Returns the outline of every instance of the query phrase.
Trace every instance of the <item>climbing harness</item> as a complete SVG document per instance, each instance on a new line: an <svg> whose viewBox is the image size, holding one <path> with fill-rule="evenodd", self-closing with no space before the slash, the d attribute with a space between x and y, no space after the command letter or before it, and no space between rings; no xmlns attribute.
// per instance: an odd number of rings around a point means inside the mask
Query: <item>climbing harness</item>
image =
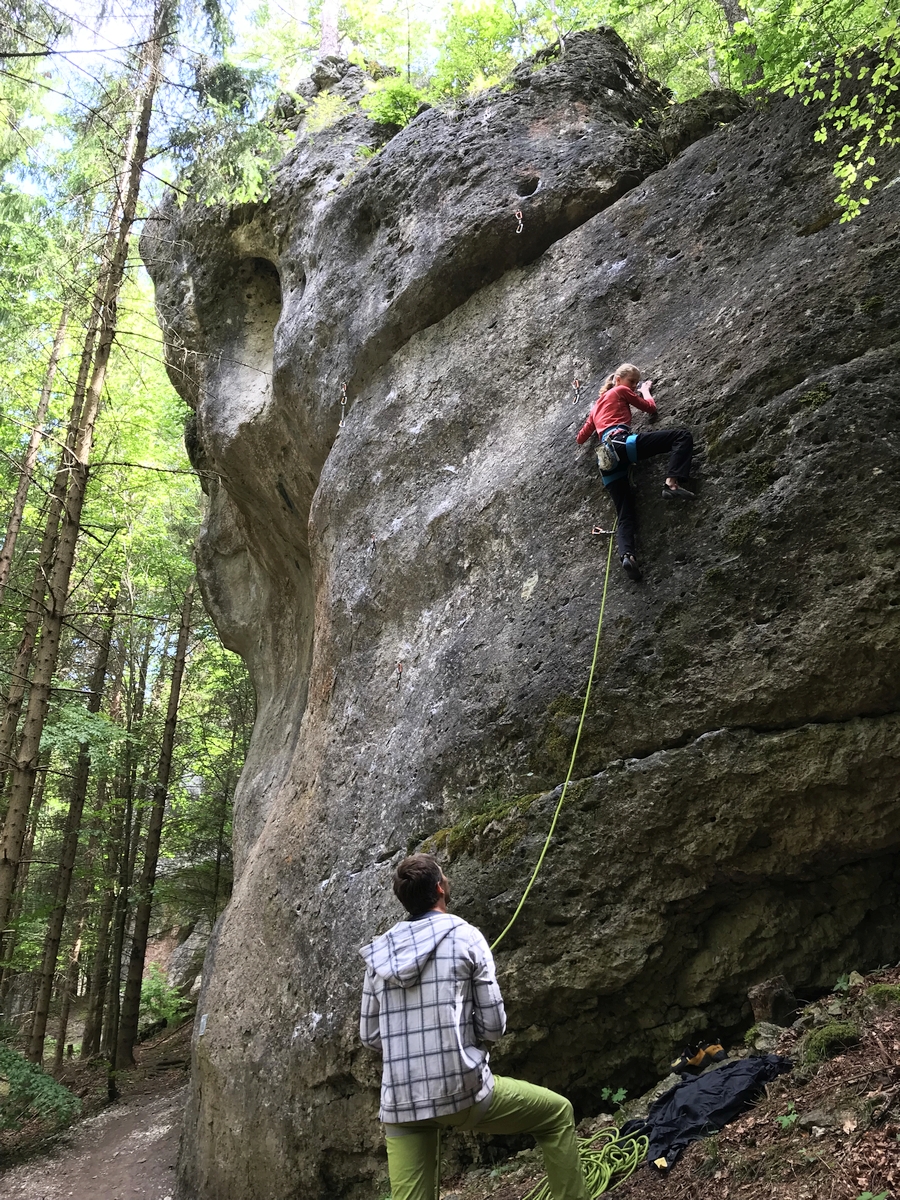
<svg viewBox="0 0 900 1200"><path fill-rule="evenodd" d="M586 1138L579 1138L579 1153L588 1194L592 1199L620 1185L633 1173L647 1155L649 1144L647 1136L621 1137L617 1127L607 1127ZM548 1181L544 1177L522 1200L553 1200Z"/></svg>
<svg viewBox="0 0 900 1200"><path fill-rule="evenodd" d="M344 427L347 401L347 385L345 381L341 385L341 396L340 400L341 410L341 414L339 424L339 429Z"/></svg>
<svg viewBox="0 0 900 1200"><path fill-rule="evenodd" d="M572 776L585 720L597 663L612 558L613 538L610 537L606 568L592 660L584 702L568 770L546 839L533 872L516 909L508 923L491 945L490 950L495 950L517 919L537 878L549 848L565 799L568 786Z"/></svg>
<svg viewBox="0 0 900 1200"><path fill-rule="evenodd" d="M516 234L522 234L524 226L523 223L523 215L522 210L516 210L514 215L518 223Z"/></svg>
<svg viewBox="0 0 900 1200"><path fill-rule="evenodd" d="M601 437L601 444L597 451L597 458L603 486L607 487L610 483L627 476L630 468L637 464L637 445L638 435L628 433L628 426L618 426L605 431ZM618 452L618 447L624 447L627 461L622 462ZM627 435L623 440L616 435L625 431Z"/></svg>

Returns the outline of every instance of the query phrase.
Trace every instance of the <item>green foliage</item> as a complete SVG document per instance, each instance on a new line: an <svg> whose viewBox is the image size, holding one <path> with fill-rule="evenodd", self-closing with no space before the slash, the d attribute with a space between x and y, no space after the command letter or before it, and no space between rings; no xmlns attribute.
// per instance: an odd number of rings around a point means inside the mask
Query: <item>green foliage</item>
<svg viewBox="0 0 900 1200"><path fill-rule="evenodd" d="M775 1118L783 1132L793 1127L799 1119L800 1115L796 1110L794 1103L790 1102L787 1114L777 1115Z"/></svg>
<svg viewBox="0 0 900 1200"><path fill-rule="evenodd" d="M433 79L433 87L436 94L457 98L497 83L512 70L517 60L516 48L518 29L514 11L504 5L488 2L469 4L458 0L450 8Z"/></svg>
<svg viewBox="0 0 900 1200"><path fill-rule="evenodd" d="M841 222L847 221L858 215L869 202L867 193L880 181L875 171L877 152L900 141L900 131L896 132L898 113L898 88L900 84L900 49L897 44L897 20L876 40L874 48L856 46L840 52L831 60L798 69L785 90L790 94L801 94L805 103L824 101L824 110L814 139L819 142L842 142L833 170L840 186L836 201L842 209Z"/></svg>
<svg viewBox="0 0 900 1200"><path fill-rule="evenodd" d="M604 1087L601 1091L601 1099L605 1102L610 1102L619 1107L623 1104L627 1097L627 1092L625 1088L620 1088L613 1090L608 1087Z"/></svg>
<svg viewBox="0 0 900 1200"><path fill-rule="evenodd" d="M81 1101L38 1066L29 1062L20 1054L7 1045L0 1044L0 1129L15 1129L27 1119L36 1116L43 1120L61 1124L72 1120L80 1113Z"/></svg>
<svg viewBox="0 0 900 1200"><path fill-rule="evenodd" d="M669 88L677 100L689 99L713 87L732 87L737 84L730 57L725 51L729 35L723 7L714 0L676 0L664 7L656 0L610 0L607 19L634 51L647 74Z"/></svg>
<svg viewBox="0 0 900 1200"><path fill-rule="evenodd" d="M889 1194L887 1190L877 1194L877 1195L870 1192L871 1191L866 1191L858 1195L857 1200L887 1200Z"/></svg>
<svg viewBox="0 0 900 1200"><path fill-rule="evenodd" d="M272 97L273 77L268 71L241 67L229 62L214 62L202 57L195 65L193 88L198 104L197 111L184 116L175 123L170 134L170 154L180 170L179 187L183 193L208 205L221 202L244 203L267 198L272 170L289 148L294 135L279 126L268 111Z"/></svg>
<svg viewBox="0 0 900 1200"><path fill-rule="evenodd" d="M205 55L200 57L194 65L195 81L195 90L202 105L240 114L246 113L252 104L255 82L266 77L258 72L252 72L228 62L216 62Z"/></svg>
<svg viewBox="0 0 900 1200"><path fill-rule="evenodd" d="M307 107L305 117L305 129L308 134L315 134L321 132L331 127L352 112L352 107L346 99L338 95L325 90L317 95Z"/></svg>
<svg viewBox="0 0 900 1200"><path fill-rule="evenodd" d="M93 714L87 711L83 705L73 701L65 704L53 711L51 720L45 726L41 740L41 751L48 754L55 754L64 762L72 763L82 747L88 748L95 767L108 769L114 764L116 754L125 735L123 730L102 713Z"/></svg>
<svg viewBox="0 0 900 1200"><path fill-rule="evenodd" d="M0 28L0 60L3 70L0 80L0 179L5 170L14 163L27 161L30 153L41 139L47 94L43 88L34 86L46 73L46 59L38 55L41 49L51 50L71 28L61 10L31 0L5 0Z"/></svg>
<svg viewBox="0 0 900 1200"><path fill-rule="evenodd" d="M377 82L369 93L361 100L361 105L373 121L384 125L405 127L414 116L419 106L424 100L424 93L411 84L400 78L388 77Z"/></svg>
<svg viewBox="0 0 900 1200"><path fill-rule="evenodd" d="M141 988L141 1011L142 1023L147 1024L164 1019L169 1024L174 1024L182 1020L191 1007L189 1001L178 993L177 989L168 985L165 973L156 962L150 964Z"/></svg>

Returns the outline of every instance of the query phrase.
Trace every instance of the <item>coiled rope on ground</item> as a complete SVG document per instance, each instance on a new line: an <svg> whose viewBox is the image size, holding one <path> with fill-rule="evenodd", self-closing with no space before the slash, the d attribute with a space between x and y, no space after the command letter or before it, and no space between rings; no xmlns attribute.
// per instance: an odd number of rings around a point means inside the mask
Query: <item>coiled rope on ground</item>
<svg viewBox="0 0 900 1200"><path fill-rule="evenodd" d="M649 1143L646 1136L620 1138L619 1131L615 1126L603 1128L589 1137L579 1139L579 1152L588 1193L592 1199L612 1190L629 1178L647 1155ZM553 1200L548 1181L544 1177L522 1200Z"/></svg>

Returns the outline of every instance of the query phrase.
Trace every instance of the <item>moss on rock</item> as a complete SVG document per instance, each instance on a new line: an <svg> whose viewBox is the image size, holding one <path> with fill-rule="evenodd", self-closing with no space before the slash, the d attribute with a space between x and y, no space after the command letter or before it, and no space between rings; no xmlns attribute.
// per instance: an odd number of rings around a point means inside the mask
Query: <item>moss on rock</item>
<svg viewBox="0 0 900 1200"><path fill-rule="evenodd" d="M871 1009L889 1009L900 1007L900 985L884 984L875 984L864 992L860 999L862 1006Z"/></svg>
<svg viewBox="0 0 900 1200"><path fill-rule="evenodd" d="M480 858L492 858L496 850L502 855L509 852L527 831L524 815L543 793L537 793L511 798L489 793L480 798L476 806L471 806L458 822L435 832L424 841L421 849L427 853L445 851L451 861L465 853L475 854ZM503 836L498 846L491 845L485 854L481 839L486 832L495 832ZM488 829L495 824L496 830Z"/></svg>
<svg viewBox="0 0 900 1200"><path fill-rule="evenodd" d="M858 1042L859 1038L859 1028L855 1023L847 1021L836 1021L809 1032L803 1041L803 1057L805 1062L811 1064L823 1061L834 1056Z"/></svg>

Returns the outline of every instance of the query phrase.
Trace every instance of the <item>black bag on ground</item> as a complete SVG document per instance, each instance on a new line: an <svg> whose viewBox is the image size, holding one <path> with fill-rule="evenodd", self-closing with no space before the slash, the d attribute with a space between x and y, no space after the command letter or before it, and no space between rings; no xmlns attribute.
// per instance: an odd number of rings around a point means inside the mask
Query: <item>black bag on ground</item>
<svg viewBox="0 0 900 1200"><path fill-rule="evenodd" d="M721 1129L751 1106L765 1084L792 1068L792 1060L773 1054L759 1057L730 1061L702 1076L685 1079L660 1097L651 1105L646 1120L638 1119L627 1122L620 1131L620 1137L645 1135L649 1140L647 1164L665 1172L671 1167L689 1143Z"/></svg>

